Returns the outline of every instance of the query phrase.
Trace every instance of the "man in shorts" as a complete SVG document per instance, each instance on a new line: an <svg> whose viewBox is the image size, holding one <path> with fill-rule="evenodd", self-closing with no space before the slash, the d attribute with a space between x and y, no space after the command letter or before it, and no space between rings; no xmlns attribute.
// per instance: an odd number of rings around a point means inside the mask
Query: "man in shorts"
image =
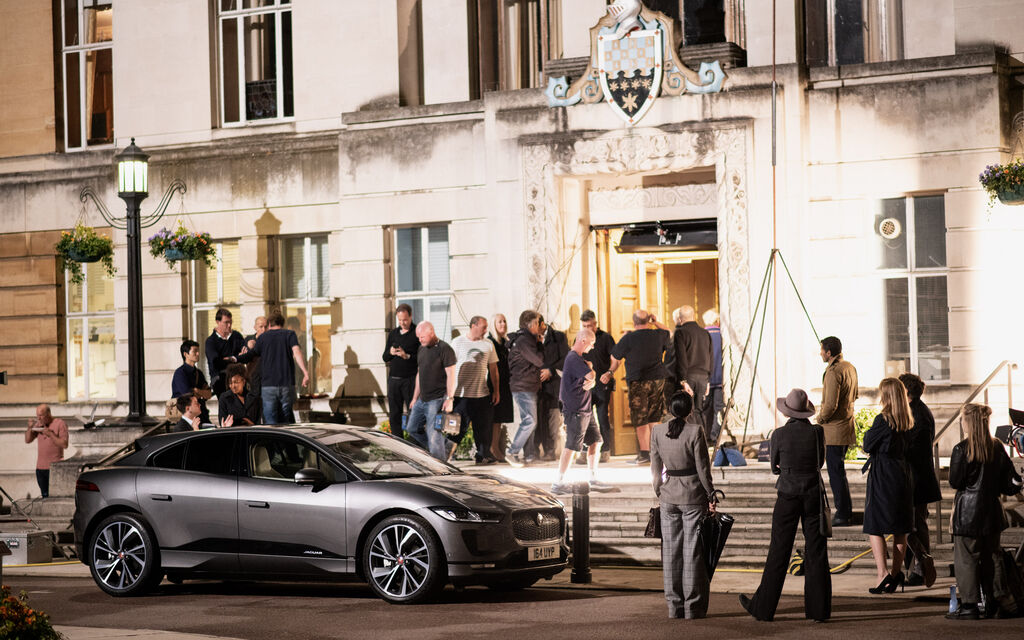
<svg viewBox="0 0 1024 640"><path fill-rule="evenodd" d="M600 447L602 442L599 426L594 419L591 406L591 391L596 383L596 376L591 366L582 356L594 346L595 334L584 327L577 334L573 346L565 358L562 372L559 397L561 401L566 431L566 442L559 459L558 479L551 487L553 494L572 494L572 486L565 482L565 475L575 455L586 447L591 490L603 492L615 491L615 488L596 479Z"/></svg>
<svg viewBox="0 0 1024 640"><path fill-rule="evenodd" d="M668 376L668 371L664 364L665 354L672 354L673 346L669 332L664 326L659 324L654 316L641 309L633 314L633 330L623 336L612 350L610 369L600 377L602 383L607 384L623 361L626 360L626 375L631 423L636 429L639 452L634 464L650 464L650 435L652 427L663 420L665 409L665 381Z"/></svg>

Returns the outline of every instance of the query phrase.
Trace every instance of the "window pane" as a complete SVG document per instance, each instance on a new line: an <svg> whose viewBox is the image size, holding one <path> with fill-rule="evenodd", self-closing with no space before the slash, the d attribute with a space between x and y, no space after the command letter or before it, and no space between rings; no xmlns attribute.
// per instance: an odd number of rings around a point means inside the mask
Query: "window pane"
<svg viewBox="0 0 1024 640"><path fill-rule="evenodd" d="M880 213L875 216L875 234L878 240L880 249L879 268L906 268L907 264L906 223L906 200L901 198L881 200L880 205Z"/></svg>
<svg viewBox="0 0 1024 640"><path fill-rule="evenodd" d="M282 241L281 247L282 269L282 293L284 299L304 299L306 294L305 263L304 259L305 245L305 238L287 238Z"/></svg>
<svg viewBox="0 0 1024 640"><path fill-rule="evenodd" d="M87 308L81 310L91 312L114 311L114 280L108 277L101 263L84 263L88 286L88 293Z"/></svg>
<svg viewBox="0 0 1024 640"><path fill-rule="evenodd" d="M95 43L112 41L112 6L110 2L102 2L95 0L84 0L84 10L85 34L87 43Z"/></svg>
<svg viewBox="0 0 1024 640"><path fill-rule="evenodd" d="M207 369L205 349L205 340L211 333L215 324L215 317L216 309L201 309L195 311L195 320L194 335L190 338L199 343L200 357L199 361L196 366L203 371L209 381L209 372Z"/></svg>
<svg viewBox="0 0 1024 640"><path fill-rule="evenodd" d="M83 298L84 288L84 284L68 282L67 292L68 290L67 309L67 313L79 313L84 311L84 302Z"/></svg>
<svg viewBox="0 0 1024 640"><path fill-rule="evenodd" d="M232 11L238 9L239 0L221 0L221 11Z"/></svg>
<svg viewBox="0 0 1024 640"><path fill-rule="evenodd" d="M311 287L310 296L315 297L329 297L329 265L328 239L324 237L310 239L310 267Z"/></svg>
<svg viewBox="0 0 1024 640"><path fill-rule="evenodd" d="M206 266L202 261L194 261L195 277L194 303L214 303L218 302L217 291L217 270Z"/></svg>
<svg viewBox="0 0 1024 640"><path fill-rule="evenodd" d="M64 10L64 46L74 46L79 44L78 23L78 4L77 0L64 0L63 4Z"/></svg>
<svg viewBox="0 0 1024 640"><path fill-rule="evenodd" d="M291 11L286 11L281 14L282 48L282 70L281 74L283 85L284 116L289 117L294 115L293 101L292 44L291 15Z"/></svg>
<svg viewBox="0 0 1024 640"><path fill-rule="evenodd" d="M85 372L83 332L84 320L76 318L68 320L67 350L68 354L67 391L69 399L85 399Z"/></svg>
<svg viewBox="0 0 1024 640"><path fill-rule="evenodd" d="M77 148L82 146L81 119L80 60L80 54L76 52L64 55L65 65L66 98L65 111L65 124L68 148Z"/></svg>
<svg viewBox="0 0 1024 640"><path fill-rule="evenodd" d="M915 267L924 268L946 267L946 234L943 196L929 196L914 198L915 222Z"/></svg>
<svg viewBox="0 0 1024 640"><path fill-rule="evenodd" d="M427 319L434 325L436 334L443 340L449 341L451 338L451 323L449 297L429 299L429 316Z"/></svg>
<svg viewBox="0 0 1024 640"><path fill-rule="evenodd" d="M89 318L89 398L112 398L116 396L116 381L117 371L115 351L116 339L114 328L114 318Z"/></svg>
<svg viewBox="0 0 1024 640"><path fill-rule="evenodd" d="M101 49L86 53L86 94L85 98L86 122L88 129L88 145L113 143L113 100L112 77L112 49Z"/></svg>
<svg viewBox="0 0 1024 640"><path fill-rule="evenodd" d="M225 122L238 122L240 117L238 94L239 90L238 63L238 52L237 19L224 19L221 23L222 70L223 78L222 97Z"/></svg>
<svg viewBox="0 0 1024 640"><path fill-rule="evenodd" d="M945 380L949 378L949 353L950 349L948 319L947 280L945 276L916 278L917 332L918 337L919 375L925 380Z"/></svg>
<svg viewBox="0 0 1024 640"><path fill-rule="evenodd" d="M281 438L259 438L251 441L250 456L251 477L292 480L297 472L304 468L322 468L317 452L296 440ZM333 478L333 471L328 465L324 464L332 473L327 477Z"/></svg>
<svg viewBox="0 0 1024 640"><path fill-rule="evenodd" d="M217 264L222 273L223 290L222 303L236 303L241 299L240 288L240 281L241 271L239 259L238 241L221 243L220 259Z"/></svg>
<svg viewBox="0 0 1024 640"><path fill-rule="evenodd" d="M445 291L450 288L449 265L448 230L446 226L438 226L428 228L428 263L429 291Z"/></svg>
<svg viewBox="0 0 1024 640"><path fill-rule="evenodd" d="M405 299L399 299L397 304L408 304L412 309L412 321L416 323L424 319L424 303L423 299L415 298L407 298Z"/></svg>
<svg viewBox="0 0 1024 640"><path fill-rule="evenodd" d="M231 435L215 435L189 440L184 466L186 470L223 475L231 475L234 452L235 437Z"/></svg>
<svg viewBox="0 0 1024 640"><path fill-rule="evenodd" d="M243 24L246 100L246 119L277 118L276 30L274 13L246 17Z"/></svg>
<svg viewBox="0 0 1024 640"><path fill-rule="evenodd" d="M864 28L862 0L835 0L835 40L836 62L840 65L864 63Z"/></svg>
<svg viewBox="0 0 1024 640"><path fill-rule="evenodd" d="M307 357L307 366L310 372L311 383L311 393L332 393L332 368L330 335L332 330L330 307L313 307L310 330L312 338L312 348ZM301 382L301 378L297 379Z"/></svg>
<svg viewBox="0 0 1024 640"><path fill-rule="evenodd" d="M909 358L910 352L908 279L904 278L884 280L885 296L885 309L887 344L886 371L887 375L909 371L910 367Z"/></svg>
<svg viewBox="0 0 1024 640"><path fill-rule="evenodd" d="M152 457L150 461L151 466L162 468L175 469L181 469L183 466L185 450L189 443L183 443L164 450Z"/></svg>
<svg viewBox="0 0 1024 640"><path fill-rule="evenodd" d="M422 267L422 233L420 228L403 228L396 231L396 259L398 275L397 282L397 288L398 292L411 291L424 291Z"/></svg>
<svg viewBox="0 0 1024 640"><path fill-rule="evenodd" d="M281 312L285 317L285 329L292 330L296 335L297 341L309 371L310 365L310 355L312 348L310 329L311 325L307 306L303 305L282 306ZM292 363L296 388L302 393L308 393L308 388L301 388L302 372L292 358ZM311 374L311 386L316 378Z"/></svg>

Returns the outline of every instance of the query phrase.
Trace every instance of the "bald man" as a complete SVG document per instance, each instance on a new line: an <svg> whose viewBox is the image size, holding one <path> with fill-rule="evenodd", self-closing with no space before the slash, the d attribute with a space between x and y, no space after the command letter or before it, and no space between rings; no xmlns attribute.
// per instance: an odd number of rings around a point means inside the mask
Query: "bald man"
<svg viewBox="0 0 1024 640"><path fill-rule="evenodd" d="M693 397L693 415L704 425L704 403L713 364L711 334L696 322L696 312L692 306L685 305L673 311L673 318L677 325L673 336L674 348L674 378L683 389Z"/></svg>
<svg viewBox="0 0 1024 640"><path fill-rule="evenodd" d="M417 372L407 425L407 431L412 439L437 459L446 461L454 449L454 443L447 439L442 432L434 428L436 416L440 413L452 413L457 380L456 370L457 358L452 347L439 339L432 324L428 321L423 321L416 325L415 333L420 345L417 354Z"/></svg>
<svg viewBox="0 0 1024 640"><path fill-rule="evenodd" d="M69 445L69 437L67 425L62 419L53 417L47 404L39 404L36 411L36 420L29 420L25 435L26 444L36 441L37 447L36 480L43 498L49 497L49 471L52 463L63 460L64 451Z"/></svg>

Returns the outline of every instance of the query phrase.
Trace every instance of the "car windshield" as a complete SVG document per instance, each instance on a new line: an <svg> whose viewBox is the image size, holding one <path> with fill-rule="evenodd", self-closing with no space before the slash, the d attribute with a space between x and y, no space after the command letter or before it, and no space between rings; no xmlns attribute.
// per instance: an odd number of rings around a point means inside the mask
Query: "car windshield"
<svg viewBox="0 0 1024 640"><path fill-rule="evenodd" d="M319 437L318 441L329 449L340 459L348 463L370 478L379 479L422 476L447 475L458 473L458 469L437 460L421 449L384 433L370 430L361 432L348 431L341 433L335 432Z"/></svg>

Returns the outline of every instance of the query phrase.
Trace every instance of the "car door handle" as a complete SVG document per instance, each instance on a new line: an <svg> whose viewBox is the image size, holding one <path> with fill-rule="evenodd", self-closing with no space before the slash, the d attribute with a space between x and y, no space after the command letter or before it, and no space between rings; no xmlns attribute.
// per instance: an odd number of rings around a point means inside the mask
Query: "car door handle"
<svg viewBox="0 0 1024 640"><path fill-rule="evenodd" d="M151 494L151 499L158 501L168 501L168 502L172 500L171 496L166 494Z"/></svg>
<svg viewBox="0 0 1024 640"><path fill-rule="evenodd" d="M258 502L250 501L246 504L251 508L255 508L268 509L270 505L268 502Z"/></svg>

